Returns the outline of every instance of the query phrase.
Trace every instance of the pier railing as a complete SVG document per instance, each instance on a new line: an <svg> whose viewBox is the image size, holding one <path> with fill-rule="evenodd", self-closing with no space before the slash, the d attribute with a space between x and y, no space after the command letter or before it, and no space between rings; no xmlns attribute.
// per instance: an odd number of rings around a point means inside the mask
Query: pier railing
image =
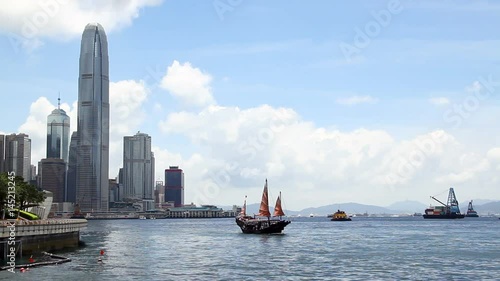
<svg viewBox="0 0 500 281"><path fill-rule="evenodd" d="M14 232L16 237L51 234L64 233L75 232L79 231L87 226L87 219L50 219L48 220L43 220L25 221L21 220L15 221L0 221L0 238L7 238L13 234L10 233ZM12 230L12 225L14 225L14 230Z"/></svg>

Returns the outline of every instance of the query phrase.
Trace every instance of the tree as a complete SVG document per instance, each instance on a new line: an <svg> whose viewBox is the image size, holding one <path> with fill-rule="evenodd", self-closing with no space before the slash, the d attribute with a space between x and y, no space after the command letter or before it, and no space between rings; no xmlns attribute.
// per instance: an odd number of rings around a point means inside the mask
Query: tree
<svg viewBox="0 0 500 281"><path fill-rule="evenodd" d="M20 176L16 176L14 180L16 185L16 204L19 210L23 210L29 207L37 206L45 200L45 196L43 192L38 190L35 186L24 181L24 179Z"/></svg>
<svg viewBox="0 0 500 281"><path fill-rule="evenodd" d="M7 173L1 173L0 176L0 209L2 212L2 217L0 218L4 219L5 217L5 205L7 204L8 190L8 178Z"/></svg>
<svg viewBox="0 0 500 281"><path fill-rule="evenodd" d="M7 210L12 208L8 204L10 199L12 199L12 195L15 195L14 207L20 210L22 210L33 206L37 206L45 200L45 194L41 191L37 190L35 186L28 183L24 181L23 177L19 176L10 176L6 173L2 173L0 176L0 209L2 212L2 219L5 219L5 214ZM9 193L9 187L13 190ZM19 211L18 212L18 218L19 216Z"/></svg>

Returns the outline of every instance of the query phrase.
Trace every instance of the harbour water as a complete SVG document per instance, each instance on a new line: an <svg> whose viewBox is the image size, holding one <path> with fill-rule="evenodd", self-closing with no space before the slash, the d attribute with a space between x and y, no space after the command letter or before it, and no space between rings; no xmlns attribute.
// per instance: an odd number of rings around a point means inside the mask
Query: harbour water
<svg viewBox="0 0 500 281"><path fill-rule="evenodd" d="M25 273L0 272L0 280L238 280L500 280L500 220L496 218L468 218L457 220L426 220L421 217L387 218L355 218L350 222L333 222L325 217L293 218L284 235L256 235L242 234L232 218L213 219L112 220L91 221L81 235L87 246L78 249L59 253L72 259L69 263L53 266L34 268ZM105 250L104 264L97 263L100 248Z"/></svg>

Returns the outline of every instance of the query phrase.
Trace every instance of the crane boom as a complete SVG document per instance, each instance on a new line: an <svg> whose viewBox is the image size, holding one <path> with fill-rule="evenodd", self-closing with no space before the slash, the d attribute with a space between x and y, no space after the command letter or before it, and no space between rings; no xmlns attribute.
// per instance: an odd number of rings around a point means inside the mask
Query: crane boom
<svg viewBox="0 0 500 281"><path fill-rule="evenodd" d="M448 206L447 205L439 200L432 196L430 196L430 197L440 203L444 206Z"/></svg>

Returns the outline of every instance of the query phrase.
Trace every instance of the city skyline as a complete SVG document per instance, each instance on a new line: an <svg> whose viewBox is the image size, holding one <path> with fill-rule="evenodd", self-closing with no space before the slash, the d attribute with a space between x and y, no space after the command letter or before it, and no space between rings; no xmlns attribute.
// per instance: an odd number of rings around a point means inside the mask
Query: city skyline
<svg viewBox="0 0 500 281"><path fill-rule="evenodd" d="M9 119L0 121L0 134L27 133L32 140L32 165L44 158L46 131L45 118L57 106L55 102L60 91L63 102L60 107L71 117L71 132L76 130L78 55L82 29L89 22L101 22L110 40L110 152L108 178L115 178L123 162L123 137L140 131L152 136L152 149L156 158L156 180L163 180L164 168L178 164L186 173L186 202L227 205L241 204L246 194L250 202L258 202L264 179L268 178L274 200L282 190L284 207L290 209L350 201L379 205L406 200L433 203L429 197L454 187L459 198L500 198L499 184L500 150L497 121L500 117L500 103L496 96L500 89L500 44L494 28L500 20L495 14L500 4L486 1L443 3L428 1L405 1L334 3L319 0L314 5L303 3L245 1L225 9L217 9L212 2L140 1L130 5L92 3L84 7L77 3L64 4L29 36L23 34L24 18L31 20L34 14L45 11L39 7L0 11L0 16L10 12L18 17L0 17L0 56L5 58L7 66L0 77L9 105L2 108ZM65 16L71 16L76 20L68 22Z"/></svg>

